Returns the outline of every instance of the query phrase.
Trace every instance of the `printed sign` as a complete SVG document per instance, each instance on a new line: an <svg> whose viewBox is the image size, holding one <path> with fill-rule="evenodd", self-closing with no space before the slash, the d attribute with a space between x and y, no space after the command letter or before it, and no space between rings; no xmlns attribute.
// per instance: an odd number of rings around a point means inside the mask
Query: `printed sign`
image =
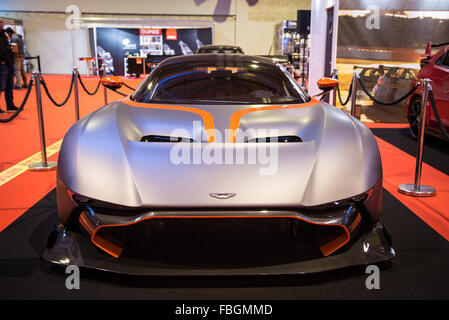
<svg viewBox="0 0 449 320"><path fill-rule="evenodd" d="M154 55L163 55L163 47L162 30L160 29L141 28L139 31L140 49L140 55L145 57L147 54Z"/></svg>

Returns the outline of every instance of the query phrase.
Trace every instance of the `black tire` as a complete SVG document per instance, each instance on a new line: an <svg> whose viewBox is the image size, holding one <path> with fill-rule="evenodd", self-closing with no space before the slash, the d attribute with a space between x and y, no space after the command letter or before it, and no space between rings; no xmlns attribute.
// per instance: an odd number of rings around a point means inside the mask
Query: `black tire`
<svg viewBox="0 0 449 320"><path fill-rule="evenodd" d="M410 111L409 109L408 119L410 131L411 136L416 139L418 137L419 133L419 119L421 111L422 98L419 96L415 96L412 101L410 105Z"/></svg>

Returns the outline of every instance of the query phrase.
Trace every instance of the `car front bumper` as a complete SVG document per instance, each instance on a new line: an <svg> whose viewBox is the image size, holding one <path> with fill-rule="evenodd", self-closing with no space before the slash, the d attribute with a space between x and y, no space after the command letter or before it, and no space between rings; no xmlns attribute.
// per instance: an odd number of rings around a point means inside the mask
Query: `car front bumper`
<svg viewBox="0 0 449 320"><path fill-rule="evenodd" d="M137 217L114 217L97 215L96 219L103 221L89 233L88 228L82 226L85 234L68 230L61 224L52 231L43 259L53 264L62 265L70 265L122 274L138 275L173 276L179 275L204 276L290 274L314 273L352 266L380 263L392 259L395 255L390 236L385 226L378 222L374 224L369 222L369 216L352 206L348 208L306 214L295 211L256 211L226 211L201 213L193 211L181 216L175 212L148 212ZM142 242L135 239L145 239L146 246ZM158 234L163 238L154 238ZM114 246L120 249L115 251Z"/></svg>

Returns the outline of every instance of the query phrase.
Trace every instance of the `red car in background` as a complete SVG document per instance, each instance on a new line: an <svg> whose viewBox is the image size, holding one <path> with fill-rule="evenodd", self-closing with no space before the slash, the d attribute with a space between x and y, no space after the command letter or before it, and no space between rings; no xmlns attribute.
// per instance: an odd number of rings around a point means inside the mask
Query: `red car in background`
<svg viewBox="0 0 449 320"><path fill-rule="evenodd" d="M421 69L413 80L410 88L413 88L419 80L426 78L432 79L431 84L438 112L446 131L449 131L449 42L435 45L428 43L424 57L421 61ZM421 110L422 89L420 86L408 100L408 112L407 117L409 122L411 135L417 137L419 130L419 117ZM426 132L439 137L443 137L443 135L434 112L431 107L429 99L426 127ZM445 46L445 48L432 55L432 48Z"/></svg>

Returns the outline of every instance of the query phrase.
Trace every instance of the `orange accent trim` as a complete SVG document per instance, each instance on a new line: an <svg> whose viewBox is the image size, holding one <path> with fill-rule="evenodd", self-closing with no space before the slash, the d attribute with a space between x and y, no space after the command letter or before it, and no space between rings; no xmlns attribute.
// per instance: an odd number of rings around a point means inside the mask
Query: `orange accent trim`
<svg viewBox="0 0 449 320"><path fill-rule="evenodd" d="M78 220L85 230L90 234L91 234L95 231L96 227L90 221L86 216L84 210L80 215Z"/></svg>
<svg viewBox="0 0 449 320"><path fill-rule="evenodd" d="M67 188L66 187L66 191L69 197L72 201L73 202L75 203L73 199L73 197L75 194L74 192Z"/></svg>
<svg viewBox="0 0 449 320"><path fill-rule="evenodd" d="M347 227L350 232L353 232L357 227L360 223L362 219L360 213L358 213L356 217L352 223Z"/></svg>
<svg viewBox="0 0 449 320"><path fill-rule="evenodd" d="M293 109L309 107L320 103L320 101L312 97L310 101L302 104L284 105L273 105L257 107L253 107L239 110L235 112L231 115L230 124L230 132L228 142L237 142L237 133L239 128L240 122L242 117L249 113L260 111L271 110Z"/></svg>
<svg viewBox="0 0 449 320"><path fill-rule="evenodd" d="M215 142L215 132L213 116L208 112L199 108L185 106L169 105L165 105L142 103L131 100L129 96L128 96L120 101L132 106L147 108L155 109L159 109L176 110L190 112L200 115L202 117L208 138L208 142Z"/></svg>
<svg viewBox="0 0 449 320"><path fill-rule="evenodd" d="M338 224L325 224L313 222L296 216L150 216L152 217L147 217L140 220L124 224L110 225L104 225L97 227L91 235L91 240L93 244L116 258L118 258L123 250L124 249L108 241L97 235L98 231L104 228L119 227L125 227L151 219L162 218L186 219L199 218L211 218L215 219L226 218L288 218L301 220L308 223L321 226L336 226L342 228L344 232L343 232L335 238L320 246L320 250L324 256L328 256L346 244L350 239L350 232L344 225Z"/></svg>
<svg viewBox="0 0 449 320"><path fill-rule="evenodd" d="M350 237L347 233L341 233L340 235L328 242L322 245L320 248L321 251L324 256L328 256L332 253L334 252L342 246L349 241ZM344 228L346 232L347 232L347 228Z"/></svg>
<svg viewBox="0 0 449 320"><path fill-rule="evenodd" d="M95 245L109 254L115 258L118 258L121 254L123 250L123 248L114 244L111 242L98 236L95 243L92 241ZM92 239L93 239L93 234L91 238Z"/></svg>

